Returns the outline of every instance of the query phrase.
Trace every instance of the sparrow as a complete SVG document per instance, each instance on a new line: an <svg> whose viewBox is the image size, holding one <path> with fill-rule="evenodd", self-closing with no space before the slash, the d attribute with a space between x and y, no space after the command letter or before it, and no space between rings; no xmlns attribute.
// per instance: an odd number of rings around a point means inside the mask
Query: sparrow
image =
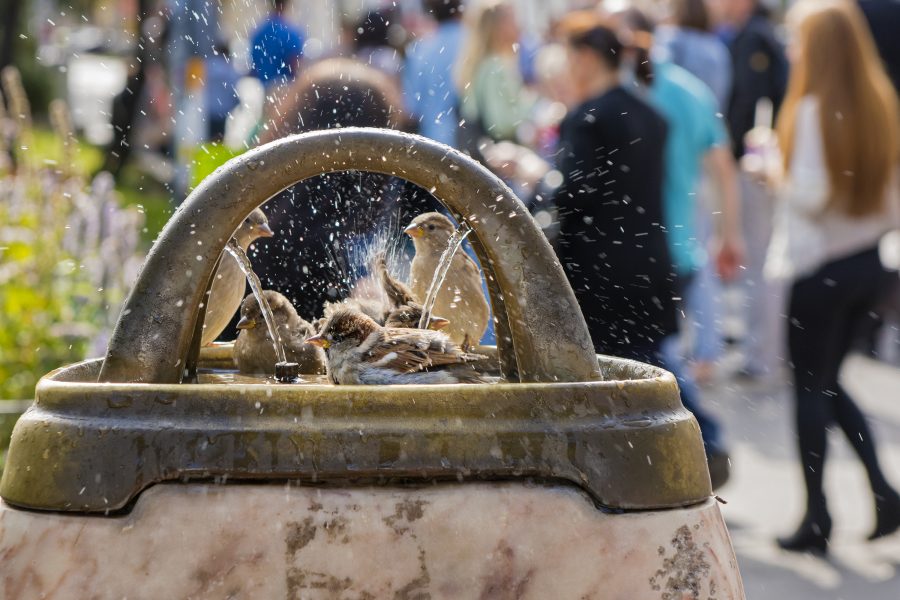
<svg viewBox="0 0 900 600"><path fill-rule="evenodd" d="M442 332L425 329L385 328L361 312L348 308L342 308L335 311L328 319L319 333L305 341L325 349L328 378L334 383L340 385L383 385L477 383L485 381L470 363L486 358L480 355L464 352Z"/></svg>
<svg viewBox="0 0 900 600"><path fill-rule="evenodd" d="M410 288L392 276L387 267L387 262L384 253L380 253L375 257L374 270L380 281L388 301L389 310L380 324L386 327L401 328L418 328L424 307L418 301ZM440 330L449 325L449 320L432 314L427 325L427 329Z"/></svg>
<svg viewBox="0 0 900 600"><path fill-rule="evenodd" d="M323 308L323 317L316 323L319 328L327 319L337 311L345 308L349 308L363 313L377 322L382 323L389 311L388 307L379 299L365 297L359 298L350 297L339 301L325 301Z"/></svg>
<svg viewBox="0 0 900 600"><path fill-rule="evenodd" d="M490 310L482 289L481 273L474 261L460 249L455 254L443 285L437 294L433 311L449 320L446 332L450 339L466 349L480 341L487 327ZM417 216L404 231L413 241L415 248L415 256L411 264L410 281L412 291L416 297L424 302L428 289L437 270L441 256L447 248L449 240L456 228L450 219L439 213L433 212Z"/></svg>
<svg viewBox="0 0 900 600"><path fill-rule="evenodd" d="M418 328L422 313L421 304L415 303L394 307L387 306L380 302L372 299L365 299L349 298L338 302L325 301L323 317L314 322L317 329L321 329L324 324L336 311L346 309L355 310L364 314L380 325L385 326L405 328ZM429 320L428 329L438 330L444 327L450 322L446 319L432 315Z"/></svg>
<svg viewBox="0 0 900 600"><path fill-rule="evenodd" d="M418 304L408 304L392 309L385 317L383 327L394 328L418 329L422 314L422 307ZM434 315L430 315L426 329L437 331L443 329L449 324L449 320Z"/></svg>
<svg viewBox="0 0 900 600"><path fill-rule="evenodd" d="M237 261L230 253L224 251L215 274L208 298L201 342L204 346L212 343L223 331L241 305L246 287L246 278ZM246 252L251 243L262 237L272 237L274 234L263 211L257 208L243 221L234 236L242 249Z"/></svg>
<svg viewBox="0 0 900 600"><path fill-rule="evenodd" d="M387 261L385 253L381 252L376 255L373 262L373 269L383 289L388 300L388 304L393 307L401 306L413 303L421 304L419 299L408 286L398 280L391 275L387 266Z"/></svg>
<svg viewBox="0 0 900 600"><path fill-rule="evenodd" d="M286 297L276 291L266 290L263 293L270 306L287 360L299 364L301 373L310 374L321 374L325 372L325 353L318 347L305 342L306 338L316 333L314 327L299 315ZM277 358L270 335L259 305L254 295L250 294L243 301L240 308L241 317L236 326L240 331L234 346L233 354L236 365L241 373L274 375Z"/></svg>

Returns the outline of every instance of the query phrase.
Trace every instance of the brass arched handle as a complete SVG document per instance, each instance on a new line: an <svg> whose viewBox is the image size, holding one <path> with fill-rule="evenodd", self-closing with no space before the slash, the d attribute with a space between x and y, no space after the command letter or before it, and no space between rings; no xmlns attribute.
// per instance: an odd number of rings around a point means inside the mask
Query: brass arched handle
<svg viewBox="0 0 900 600"><path fill-rule="evenodd" d="M255 208L289 186L316 175L347 170L369 171L401 177L427 189L455 215L473 228L475 247L485 271L493 274L494 311L500 317L497 302L503 300L520 380L538 382L591 380L597 377L597 360L580 307L550 245L523 205L502 181L472 159L441 144L419 136L384 129L348 128L307 133L284 138L247 152L223 165L197 187L169 220L149 254L118 320L98 379L102 382L138 382L173 383L181 381L200 304L219 255L244 218ZM498 344L502 354L509 341L500 339Z"/></svg>

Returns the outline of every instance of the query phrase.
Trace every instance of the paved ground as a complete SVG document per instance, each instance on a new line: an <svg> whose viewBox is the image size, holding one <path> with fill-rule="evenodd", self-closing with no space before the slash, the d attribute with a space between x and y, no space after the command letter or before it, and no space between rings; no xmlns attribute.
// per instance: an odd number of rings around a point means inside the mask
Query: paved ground
<svg viewBox="0 0 900 600"><path fill-rule="evenodd" d="M774 545L774 536L790 532L800 519L804 497L791 420L791 403L788 388L781 382L760 385L719 384L706 392L707 403L723 417L732 443L733 479L718 493L729 503L722 507L738 554L748 599L900 600L900 533L875 543L864 541L874 522L874 510L864 471L838 430L832 433L826 483L835 529L831 557L823 559L783 552ZM900 487L900 370L860 357L851 357L842 374L845 386L858 400L874 424L883 465L892 481Z"/></svg>

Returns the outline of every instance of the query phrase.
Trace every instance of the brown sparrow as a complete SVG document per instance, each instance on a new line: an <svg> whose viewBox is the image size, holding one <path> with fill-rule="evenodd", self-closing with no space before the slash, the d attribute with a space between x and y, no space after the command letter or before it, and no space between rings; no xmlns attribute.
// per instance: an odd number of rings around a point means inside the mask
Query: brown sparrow
<svg viewBox="0 0 900 600"><path fill-rule="evenodd" d="M201 341L202 345L209 345L221 334L241 305L246 287L246 278L237 261L230 253L224 251L215 274L208 299ZM270 237L274 235L262 210L257 208L245 219L235 234L235 238L245 253L252 242L261 237Z"/></svg>
<svg viewBox="0 0 900 600"><path fill-rule="evenodd" d="M350 297L339 301L325 301L323 308L323 318L319 320L323 323L338 310L348 308L359 311L379 323L383 322L387 311L385 305L381 300L372 298L354 298ZM316 324L320 326L321 322Z"/></svg>
<svg viewBox="0 0 900 600"><path fill-rule="evenodd" d="M422 307L418 304L407 304L393 309L385 317L383 326L390 328L399 328L418 329L422 314ZM434 315L430 315L426 329L437 331L443 329L449 324L449 320Z"/></svg>
<svg viewBox="0 0 900 600"><path fill-rule="evenodd" d="M321 329L325 322L338 310L349 309L359 311L373 320L380 325L388 327L411 328L418 328L422 313L422 307L417 303L407 304L393 308L388 307L374 300L368 299L361 300L351 298L338 302L326 302L324 308L324 316L314 323L317 329ZM440 330L450 322L446 319L433 315L429 319L428 329Z"/></svg>
<svg viewBox="0 0 900 600"><path fill-rule="evenodd" d="M307 339L307 343L322 347L325 351L328 376L333 383L343 385L361 384L366 385L476 383L484 381L470 363L482 359L481 355L466 353L441 332L424 329L386 328L360 312L349 308L341 308L331 315L318 335Z"/></svg>
<svg viewBox="0 0 900 600"><path fill-rule="evenodd" d="M490 310L482 290L482 282L480 270L472 259L461 248L454 256L444 283L437 295L433 312L446 318L451 322L445 330L451 339L466 348L479 343L487 327ZM455 229L453 223L441 213L432 212L417 216L404 231L413 239L416 253L411 265L410 275L412 292L423 302L436 271L442 254L447 249L449 240Z"/></svg>
<svg viewBox="0 0 900 600"><path fill-rule="evenodd" d="M320 348L305 342L306 338L315 333L314 327L298 315L288 299L276 291L268 290L263 292L271 308L281 342L288 361L299 363L301 373L310 374L322 374L325 370L324 353ZM259 305L254 295L250 294L246 297L241 305L241 320L236 324L240 332L234 346L234 359L240 373L274 374L277 358L270 335Z"/></svg>
<svg viewBox="0 0 900 600"><path fill-rule="evenodd" d="M424 307L418 302L411 289L391 275L388 269L385 255L381 253L375 257L374 269L380 281L388 301L389 311L383 319L384 327L403 328L418 328ZM449 325L449 320L431 314L426 329L439 330Z"/></svg>

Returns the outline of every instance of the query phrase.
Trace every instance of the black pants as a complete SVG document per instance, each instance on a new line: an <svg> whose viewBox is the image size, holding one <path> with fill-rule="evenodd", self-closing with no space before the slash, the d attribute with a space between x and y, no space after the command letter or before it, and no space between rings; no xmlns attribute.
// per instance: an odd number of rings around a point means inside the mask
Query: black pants
<svg viewBox="0 0 900 600"><path fill-rule="evenodd" d="M808 497L807 514L813 518L827 513L823 488L823 471L827 447L826 427L836 422L865 466L873 491L878 495L887 495L890 489L879 466L873 438L869 426L855 402L838 382L839 370L858 332L875 316L873 310L880 296L890 285L890 278L897 275L884 270L880 262L875 248L828 263L812 275L796 281L791 289L789 313L789 347L794 379L796 402L796 422L800 454Z"/></svg>

